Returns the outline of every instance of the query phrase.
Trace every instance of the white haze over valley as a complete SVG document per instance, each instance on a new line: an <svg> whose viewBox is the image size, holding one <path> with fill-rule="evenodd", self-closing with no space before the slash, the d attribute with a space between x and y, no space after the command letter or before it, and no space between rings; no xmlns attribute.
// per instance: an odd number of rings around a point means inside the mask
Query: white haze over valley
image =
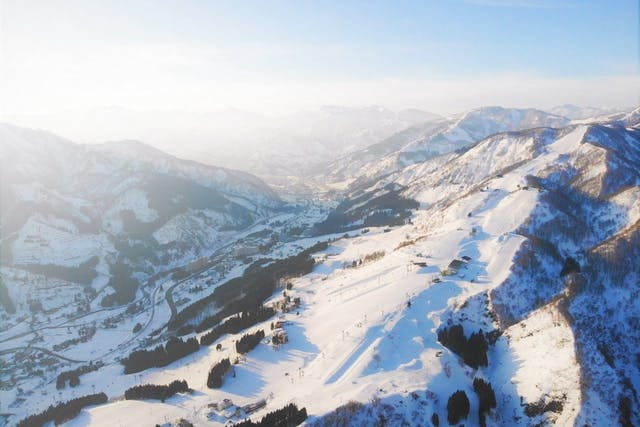
<svg viewBox="0 0 640 427"><path fill-rule="evenodd" d="M365 148L408 128L444 119L454 119L465 114L464 110L436 113L416 108L393 109L382 106L352 107L333 105L291 113L268 114L230 108L215 112L194 112L171 110L138 110L121 107L104 107L75 112L7 115L6 122L55 132L77 143L97 144L112 141L139 141L181 158L194 160L213 165L243 170L260 176L275 184L280 184L279 180L271 181L272 176L293 175L308 175L320 165ZM571 119L586 119L634 109L628 106L582 107L573 104L564 104L550 107L544 110ZM281 163L292 162L295 173L286 173L268 161L275 153L283 157ZM304 163L312 168L303 173L295 169L301 157L305 157Z"/></svg>

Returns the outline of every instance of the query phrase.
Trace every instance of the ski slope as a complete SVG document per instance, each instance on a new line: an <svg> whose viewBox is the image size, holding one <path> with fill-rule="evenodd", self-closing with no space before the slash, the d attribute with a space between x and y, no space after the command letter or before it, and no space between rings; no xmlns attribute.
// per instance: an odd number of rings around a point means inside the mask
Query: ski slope
<svg viewBox="0 0 640 427"><path fill-rule="evenodd" d="M394 402L408 393L429 390L425 413L438 412L442 420L446 418L446 400L452 392L470 382L474 370L463 365L457 357L438 343L436 331L451 309L501 283L508 276L512 258L525 238L513 233L536 204L538 191L514 190L522 178L518 172L500 179L494 191L475 193L442 210L419 210L412 223L386 232L381 229L333 242L326 251L316 254L317 264L312 273L294 280L290 296L302 298L300 313L285 314L289 342L276 350L269 344L262 343L235 366L235 377L228 374L220 391L206 388L206 376L211 365L225 357L235 358L232 335L221 338L222 353L209 346L165 368L153 369L129 376L114 375L114 385L106 391L110 396L123 392L127 385L138 383L166 384L176 379L185 379L196 392L190 395L172 397L166 403L118 401L86 410L68 425L126 425L137 416L149 423L162 423L183 417L202 425L223 425L228 419L218 415L209 416L208 404L228 398L240 406L266 398L267 406L251 416L257 418L290 402L306 407L310 417L309 422L350 401L369 402L373 398ZM456 274L443 276L450 262L463 256L471 258ZM353 262L378 251L385 251L382 258L352 268ZM534 390L522 389L522 394L533 401L539 397ZM105 374L97 372L83 376L83 383ZM263 329L270 335L269 321L250 330ZM471 411L469 423L477 422L476 412ZM473 390L467 387L467 394L475 405ZM532 375L528 367L517 375ZM503 352L513 351L507 343Z"/></svg>

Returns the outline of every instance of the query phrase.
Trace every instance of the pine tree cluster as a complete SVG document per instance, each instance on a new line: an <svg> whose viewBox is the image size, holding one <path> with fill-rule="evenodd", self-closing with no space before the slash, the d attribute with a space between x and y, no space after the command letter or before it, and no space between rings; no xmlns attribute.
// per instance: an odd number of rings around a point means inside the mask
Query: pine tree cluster
<svg viewBox="0 0 640 427"><path fill-rule="evenodd" d="M254 422L250 420L246 420L236 424L232 427L294 427L304 422L307 418L307 413L306 408L299 409L295 404L291 403L282 408L267 414L258 422Z"/></svg>
<svg viewBox="0 0 640 427"><path fill-rule="evenodd" d="M268 319L274 315L275 311L270 307L264 307L262 306L254 310L238 313L234 316L229 318L223 323L215 327L205 334L200 339L200 345L210 345L223 335L227 333L232 334L237 333L258 323Z"/></svg>
<svg viewBox="0 0 640 427"><path fill-rule="evenodd" d="M490 383L487 382L480 378L475 378L473 384L474 390L478 397L479 401L479 408L478 410L479 414L480 426L482 427L486 426L486 413L490 411L491 409L496 407L497 402L496 401L495 393Z"/></svg>
<svg viewBox="0 0 640 427"><path fill-rule="evenodd" d="M80 382L79 377L84 374L97 370L104 365L100 362L98 363L81 366L73 370L61 372L57 377L56 384L56 389L61 389L65 388L67 382L69 382L70 387L76 387Z"/></svg>
<svg viewBox="0 0 640 427"><path fill-rule="evenodd" d="M168 398L178 393L186 393L192 391L185 380L176 380L167 385L158 385L148 384L135 386L130 388L125 391L125 400L134 400L155 399L160 400L163 402Z"/></svg>
<svg viewBox="0 0 640 427"><path fill-rule="evenodd" d="M84 407L94 405L106 403L108 400L106 393L99 393L73 399L69 401L60 403L55 406L51 405L48 409L40 413L29 416L17 423L17 427L22 427L41 426L53 421L55 425L59 425L76 417Z"/></svg>
<svg viewBox="0 0 640 427"><path fill-rule="evenodd" d="M448 414L447 416L449 424L455 425L462 419L466 419L469 413L470 404L465 392L461 390L458 390L451 395L448 401L447 406L447 410Z"/></svg>
<svg viewBox="0 0 640 427"><path fill-rule="evenodd" d="M235 347L237 352L241 354L246 354L258 345L265 336L264 330L259 330L252 334L246 334L241 337L240 340L236 341Z"/></svg>
<svg viewBox="0 0 640 427"><path fill-rule="evenodd" d="M181 358L198 350L199 346L198 342L196 338L191 338L185 341L179 338L172 337L164 346L160 345L151 350L137 350L131 353L128 357L121 360L125 368L125 374L129 374L139 372L154 367L160 367L165 366Z"/></svg>
<svg viewBox="0 0 640 427"><path fill-rule="evenodd" d="M274 261L267 259L262 259L255 262L247 268L241 277L237 277L219 286L209 295L191 304L176 314L168 323L168 328L174 330L178 329L191 319L195 318L205 309L213 303L217 306L223 308L213 316L206 318L194 329L199 333L218 323L224 318L238 312L254 310L273 294L280 278L301 276L310 272L315 264L314 258L310 255L328 247L328 242L319 242L296 255L283 259Z"/></svg>
<svg viewBox="0 0 640 427"><path fill-rule="evenodd" d="M571 257L567 257L563 265L563 267L560 274L560 277L563 277L569 274L581 273L581 268L579 263L573 258Z"/></svg>
<svg viewBox="0 0 640 427"><path fill-rule="evenodd" d="M225 358L220 361L213 366L209 372L207 380L207 387L212 388L218 388L222 387L223 382L223 378L226 373L231 365L229 358Z"/></svg>
<svg viewBox="0 0 640 427"><path fill-rule="evenodd" d="M461 357L465 363L471 367L476 369L481 366L488 366L487 352L488 348L488 343L481 328L477 333L472 333L468 340L465 336L462 325L453 325L448 328L444 327L438 331L438 341L443 345Z"/></svg>

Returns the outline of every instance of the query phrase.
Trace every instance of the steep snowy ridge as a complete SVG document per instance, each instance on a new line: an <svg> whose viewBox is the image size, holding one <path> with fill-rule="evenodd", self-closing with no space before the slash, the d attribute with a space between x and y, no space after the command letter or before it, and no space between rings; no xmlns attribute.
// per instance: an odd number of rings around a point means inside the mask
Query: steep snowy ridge
<svg viewBox="0 0 640 427"><path fill-rule="evenodd" d="M587 128L578 146L564 152L559 163L550 163L528 181L542 192L535 210L518 232L530 237L531 243L516 255L513 275L491 293L491 301L501 321L507 325L517 323L538 307L546 305L558 297L576 337L576 357L580 360L581 408L576 419L579 423L597 424L602 421L615 419L619 403L628 398L632 406L639 406L634 390L638 387L638 370L627 350L639 345L640 335L628 328L627 323L633 322L638 309L637 300L638 267L632 263L621 265L619 261L593 262L590 247L612 239L617 242L617 233L627 233L629 225L636 221L640 176L638 166L638 136L636 130L593 124ZM559 277L564 263L570 257L576 259L583 269L582 273ZM602 366L603 357L619 367L624 366L625 373L605 372ZM620 309L618 317L608 318L605 306ZM626 330L623 341L608 338ZM618 276L608 273L613 267L618 268ZM631 260L633 249L627 260Z"/></svg>
<svg viewBox="0 0 640 427"><path fill-rule="evenodd" d="M437 156L462 149L491 135L507 131L516 131L540 127L559 128L568 124L570 119L533 109L514 109L499 107L483 107L463 114L460 116L432 122L412 131L408 130L389 138L388 142L383 142L365 150L354 153L334 163L331 167L331 180L340 181L355 173L360 183L364 180L370 181L399 170L409 165L423 162Z"/></svg>
<svg viewBox="0 0 640 427"><path fill-rule="evenodd" d="M621 124L628 127L636 127L640 126L640 107L638 107L622 117L620 120Z"/></svg>
<svg viewBox="0 0 640 427"><path fill-rule="evenodd" d="M524 335L506 335L495 345L509 353L534 333L540 335L540 342L555 342L539 319L539 310L548 310L557 320L554 327L564 328L557 345L570 352L563 367L535 366L536 353L517 356L525 360L521 369L508 373L523 387L515 390L531 408L543 407L551 402L554 412L542 410L528 422L522 420L522 406L509 396L501 412L503 416L511 411L521 424L537 424L542 419L564 423L573 422L604 425L617 418L619 404L637 408L638 373L635 367L626 375L623 368L634 364L635 355L628 350L638 344L638 334L629 330L629 322L636 324L639 271L634 259L635 247L627 253L611 247L630 248L637 240L638 203L640 191L638 129L605 123L570 127L562 129L540 129L496 135L477 144L461 155L442 156L389 176L374 188L397 182L407 188L402 194L415 198L427 207L426 222L414 218L413 223L424 231L423 238L432 239L434 231L447 227L473 231L474 237L483 236L503 246L509 239L509 230L524 237L508 258L509 274L489 274L493 278L485 308L496 318L495 328L513 328L534 321L537 329ZM531 377L526 374L531 359L532 372L548 372L556 381L533 394ZM451 319L465 323L472 330L492 324L480 318L468 323L477 313L453 310ZM585 271L577 276L559 277L569 256L575 258ZM610 260L595 262L592 247L603 243ZM490 368L486 374L501 387L506 371ZM479 252L489 265L501 254L495 250ZM611 322L604 314L615 306L623 307L621 315ZM574 373L569 379L556 378L553 369ZM588 296L589 283L598 283L599 291ZM614 345L602 335L602 329L617 338ZM566 345L566 334L576 335L575 345ZM505 355L495 350L494 355L503 365ZM603 364L617 366L618 372L601 368ZM601 304L602 295L615 295L605 304ZM614 268L618 275L608 274Z"/></svg>

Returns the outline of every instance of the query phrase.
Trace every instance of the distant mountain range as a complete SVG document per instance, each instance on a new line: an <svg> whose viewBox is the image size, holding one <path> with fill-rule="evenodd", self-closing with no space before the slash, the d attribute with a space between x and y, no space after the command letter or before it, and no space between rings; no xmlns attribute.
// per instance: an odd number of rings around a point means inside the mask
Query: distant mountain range
<svg viewBox="0 0 640 427"><path fill-rule="evenodd" d="M136 111L118 107L102 108L75 114L64 113L48 115L16 117L18 123L36 124L44 129L53 129L77 142L100 143L104 141L131 138L145 142L177 156L209 164L247 171L279 185L288 185L287 177L303 175L310 170L316 170L327 162L339 156L375 143L407 127L430 120L440 116L415 109L408 109L397 112L378 106L355 108L332 106L326 106L319 109L272 117L234 109L205 113L195 113L180 111Z"/></svg>
<svg viewBox="0 0 640 427"><path fill-rule="evenodd" d="M554 114L566 117L573 120L576 119L580 119L597 118L621 112L621 109L617 108L606 108L589 106L591 107L582 107L570 104L559 105L548 110Z"/></svg>
<svg viewBox="0 0 640 427"><path fill-rule="evenodd" d="M135 111L116 107L102 108L76 114L57 114L15 118L20 123L36 124L47 129L57 129L58 133L71 136L77 142L98 142L131 138L143 141L181 158L192 159L202 163L246 171L260 177L273 186L288 192L314 189L320 182L308 187L308 178L324 172L331 163L332 180L340 180L361 165L362 160L355 158L377 153L390 154L394 151L403 149L407 152L396 160L405 163L461 146L499 131L522 129L535 126L557 126L569 120L601 118L621 111L614 108L582 107L568 104L551 108L547 111L494 107L481 108L445 118L438 115L416 109L394 111L380 106L356 107L325 106L319 109L272 117L234 109L208 113L195 113L179 111ZM344 163L354 160L354 165L343 172L340 158L345 157ZM507 117L508 114L522 114L522 117Z"/></svg>
<svg viewBox="0 0 640 427"><path fill-rule="evenodd" d="M330 181L341 181L355 178L360 181L375 179L398 170L408 165L422 162L428 159L464 148L482 139L499 132L520 130L539 127L549 127L558 128L566 125L571 121L566 118L535 109L518 109L498 107L484 107L448 118L433 120L423 124L406 129L374 145L352 153L336 161L328 168Z"/></svg>
<svg viewBox="0 0 640 427"><path fill-rule="evenodd" d="M415 109L396 112L382 107L355 108L337 107L325 107L317 111L302 112L282 119L276 119L268 126L264 126L255 136L238 144L234 150L221 150L204 147L194 153L200 160L213 164L223 164L231 167L248 171L262 177L271 184L280 187L289 187L293 182L305 186L300 178L325 169L327 163L343 155L365 148L409 127L439 118L440 116Z"/></svg>

